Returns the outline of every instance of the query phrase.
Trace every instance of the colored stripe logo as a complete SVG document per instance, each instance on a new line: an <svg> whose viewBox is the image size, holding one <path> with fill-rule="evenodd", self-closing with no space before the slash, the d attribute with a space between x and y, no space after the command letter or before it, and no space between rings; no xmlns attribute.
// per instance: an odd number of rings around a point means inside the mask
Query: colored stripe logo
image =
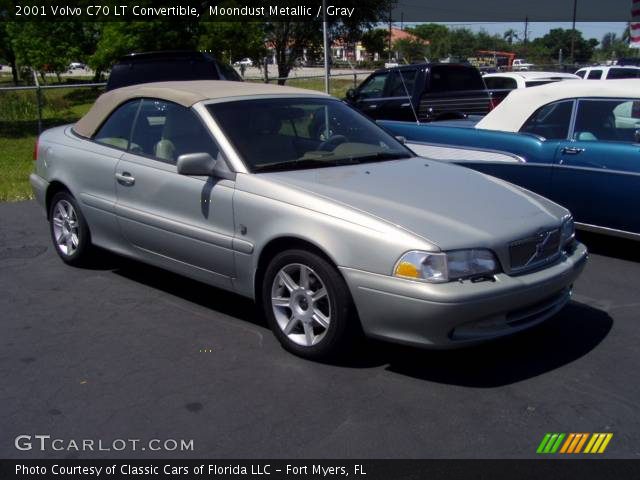
<svg viewBox="0 0 640 480"><path fill-rule="evenodd" d="M535 453L542 454L577 454L581 453L588 454L603 454L613 437L613 433L546 433L543 438L538 447Z"/></svg>

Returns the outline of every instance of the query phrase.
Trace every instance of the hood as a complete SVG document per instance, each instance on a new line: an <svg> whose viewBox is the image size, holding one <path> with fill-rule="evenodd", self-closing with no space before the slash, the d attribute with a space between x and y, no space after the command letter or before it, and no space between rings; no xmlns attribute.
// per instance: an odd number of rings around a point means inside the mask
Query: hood
<svg viewBox="0 0 640 480"><path fill-rule="evenodd" d="M266 179L334 201L409 231L445 250L482 247L491 248L525 237L540 230L559 227L562 217L569 213L557 204L526 190L498 179L463 167L417 157L409 159L357 165L261 174Z"/></svg>

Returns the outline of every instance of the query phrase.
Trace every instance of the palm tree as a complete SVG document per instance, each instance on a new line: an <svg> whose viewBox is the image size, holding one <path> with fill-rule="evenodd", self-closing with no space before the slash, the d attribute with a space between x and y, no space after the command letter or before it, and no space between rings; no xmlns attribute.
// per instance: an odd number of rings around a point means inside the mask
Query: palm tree
<svg viewBox="0 0 640 480"><path fill-rule="evenodd" d="M504 33L503 38L507 41L509 45L512 45L514 40L518 40L519 38L519 34L513 29L509 29Z"/></svg>

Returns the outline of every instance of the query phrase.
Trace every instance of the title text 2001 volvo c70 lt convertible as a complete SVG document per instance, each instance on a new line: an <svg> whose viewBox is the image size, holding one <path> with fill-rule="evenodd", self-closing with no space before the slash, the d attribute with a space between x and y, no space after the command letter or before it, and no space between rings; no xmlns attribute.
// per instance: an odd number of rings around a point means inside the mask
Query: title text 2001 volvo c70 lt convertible
<svg viewBox="0 0 640 480"><path fill-rule="evenodd" d="M38 201L46 208L56 252L68 264L80 264L96 245L257 300L278 340L290 351L313 359L341 352L353 333L422 346L444 347L469 344L526 329L558 312L570 298L572 284L586 263L586 248L574 240L573 221L567 210L533 193L475 171L415 156L393 137L347 105L324 94L292 88L247 83L194 81L137 85L105 93L76 125L51 129L39 136L36 171L30 178Z"/></svg>

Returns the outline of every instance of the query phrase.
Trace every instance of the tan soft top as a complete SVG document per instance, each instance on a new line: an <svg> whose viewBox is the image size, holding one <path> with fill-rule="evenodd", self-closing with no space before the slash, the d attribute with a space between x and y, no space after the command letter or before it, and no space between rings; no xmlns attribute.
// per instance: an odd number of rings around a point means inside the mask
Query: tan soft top
<svg viewBox="0 0 640 480"><path fill-rule="evenodd" d="M87 137L92 137L98 128L117 106L128 100L136 98L153 98L175 102L186 107L190 107L198 102L209 99L259 95L307 95L328 96L321 92L297 88L263 83L208 80L204 81L187 81L148 83L119 88L105 93L100 96L89 111L74 125L74 131L80 135Z"/></svg>

